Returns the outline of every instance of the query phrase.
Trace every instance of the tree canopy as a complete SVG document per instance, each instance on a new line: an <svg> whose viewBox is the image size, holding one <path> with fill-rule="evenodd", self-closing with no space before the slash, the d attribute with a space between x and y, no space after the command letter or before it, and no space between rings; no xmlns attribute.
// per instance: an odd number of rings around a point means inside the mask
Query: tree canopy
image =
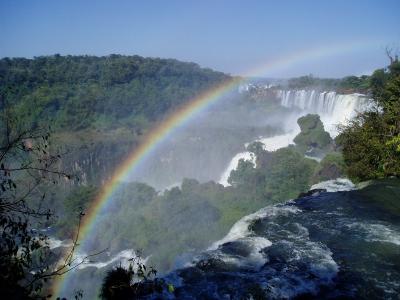
<svg viewBox="0 0 400 300"><path fill-rule="evenodd" d="M375 108L360 114L346 126L341 127L341 135L337 138L337 142L342 146L343 155L347 166L347 173L353 180L360 181L371 179L382 178L393 176L400 176L400 62L396 59L385 69L376 70L371 77L371 85L373 100L375 104Z"/></svg>
<svg viewBox="0 0 400 300"><path fill-rule="evenodd" d="M19 115L24 118L25 122L34 126L47 123L51 121L53 128L63 130L105 127L117 127L125 124L133 125L138 129L145 127L148 122L154 121L169 110L189 100L199 93L230 78L225 74L200 67L193 63L186 63L171 59L147 58L136 56L111 55L102 57L90 56L66 56L54 55L37 57L33 59L19 58L4 58L0 60L0 94L2 98L15 108Z"/></svg>

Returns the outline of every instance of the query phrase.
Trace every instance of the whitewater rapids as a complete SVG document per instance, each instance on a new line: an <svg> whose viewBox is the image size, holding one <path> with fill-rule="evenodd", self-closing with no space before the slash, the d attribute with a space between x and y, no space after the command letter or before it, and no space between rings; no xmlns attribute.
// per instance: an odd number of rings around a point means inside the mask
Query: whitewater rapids
<svg viewBox="0 0 400 300"><path fill-rule="evenodd" d="M298 297L310 299L340 298L351 299L397 299L400 292L400 271L398 267L400 252L400 220L392 215L390 211L385 211L365 201L365 197L353 190L355 185L344 179L318 183L318 188L324 188L328 191L290 201L286 203L266 207L237 221L226 236L213 244L184 267L169 274L164 278L175 286L175 294L162 294L165 299L253 299L259 296L268 299L288 299Z"/></svg>

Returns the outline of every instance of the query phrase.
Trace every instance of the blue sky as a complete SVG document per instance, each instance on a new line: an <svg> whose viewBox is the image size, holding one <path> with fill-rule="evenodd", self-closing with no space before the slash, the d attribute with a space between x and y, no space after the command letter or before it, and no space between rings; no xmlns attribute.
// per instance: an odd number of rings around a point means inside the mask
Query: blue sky
<svg viewBox="0 0 400 300"><path fill-rule="evenodd" d="M366 41L368 45L348 52L301 61L285 68L266 71L264 77L286 77L310 74L326 77L338 77L350 74L359 75L386 65L388 61L384 50L386 46L400 49L400 1L365 0L361 1L310 0L242 1L203 0L195 1L152 0L134 1L80 1L68 0L38 1L0 0L0 57L29 57L52 54L78 54L107 55L112 53L169 58L195 62L203 66L234 74L243 74L258 66L295 53L322 46L346 45L355 41Z"/></svg>

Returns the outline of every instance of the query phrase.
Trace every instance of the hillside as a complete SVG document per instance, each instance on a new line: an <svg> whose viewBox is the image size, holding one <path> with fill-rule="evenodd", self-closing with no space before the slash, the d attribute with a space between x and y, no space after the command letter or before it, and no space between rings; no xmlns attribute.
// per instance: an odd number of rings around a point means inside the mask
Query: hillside
<svg viewBox="0 0 400 300"><path fill-rule="evenodd" d="M181 62L173 59L147 58L136 56L111 55L102 57L90 56L66 56L55 55L38 57L33 59L19 58L4 58L0 60L0 89L1 109L9 109L11 116L20 127L25 128L51 127L53 144L69 154L63 156L63 163L71 172L75 173L86 183L99 184L108 178L110 173L139 143L148 130L173 110L202 92L229 79L228 75L199 67L197 64Z"/></svg>
<svg viewBox="0 0 400 300"><path fill-rule="evenodd" d="M200 92L230 78L223 73L201 68L193 63L186 63L171 59L147 58L136 56L111 55L102 57L88 56L65 56L55 55L49 56L37 57L33 59L17 58L4 58L0 60L0 94L6 103L13 106L17 114L32 126L36 126L51 121L54 129L61 130L78 130L90 128L98 128L134 125L138 132L146 127L148 123L156 120L168 111L192 98Z"/></svg>

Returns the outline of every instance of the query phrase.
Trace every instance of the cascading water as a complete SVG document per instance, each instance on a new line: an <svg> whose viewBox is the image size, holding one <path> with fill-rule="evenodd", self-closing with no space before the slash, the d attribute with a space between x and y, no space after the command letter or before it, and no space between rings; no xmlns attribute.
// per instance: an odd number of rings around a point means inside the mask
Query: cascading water
<svg viewBox="0 0 400 300"><path fill-rule="evenodd" d="M240 160L242 159L246 161L251 161L254 165L256 164L256 160L254 154L248 151L246 151L237 154L233 157L228 166L223 173L220 178L219 183L225 186L229 186L228 179L232 170L236 169L238 165Z"/></svg>
<svg viewBox="0 0 400 300"><path fill-rule="evenodd" d="M355 93L351 94L338 94L334 91L328 92L318 92L314 90L278 90L276 93L277 97L281 100L281 105L288 108L295 108L299 109L304 113L312 113L320 115L321 119L325 126L325 130L329 132L331 136L335 137L337 133L336 125L343 124L355 116L359 112L364 111L370 107L371 101L364 95Z"/></svg>
<svg viewBox="0 0 400 300"><path fill-rule="evenodd" d="M166 280L173 283L176 288L174 294L166 294L164 298L177 299L288 299L299 297L305 299L397 299L400 292L400 271L398 267L400 251L400 220L390 212L380 208L380 203L366 203L364 196L356 191L350 191L355 187L345 179L320 183L317 187L340 192L323 192L290 201L285 204L269 206L239 220L225 237L214 244L185 267L167 276Z"/></svg>
<svg viewBox="0 0 400 300"><path fill-rule="evenodd" d="M280 104L284 107L298 111L297 118L306 114L310 113L319 115L326 131L333 137L338 135L337 125L344 125L358 113L366 110L371 107L371 102L369 98L364 95L356 93L350 94L338 94L334 91L326 92L327 91L319 92L315 90L275 90L276 97L280 100ZM288 132L284 134L266 138L260 138L255 141L263 142L265 150L272 151L285 147L292 143L294 138L300 131L296 123L288 124ZM254 163L254 158L250 152L242 152L233 157L221 176L219 183L225 186L229 185L228 180L230 172L236 169L240 159L249 160ZM241 90L243 92L248 90Z"/></svg>

